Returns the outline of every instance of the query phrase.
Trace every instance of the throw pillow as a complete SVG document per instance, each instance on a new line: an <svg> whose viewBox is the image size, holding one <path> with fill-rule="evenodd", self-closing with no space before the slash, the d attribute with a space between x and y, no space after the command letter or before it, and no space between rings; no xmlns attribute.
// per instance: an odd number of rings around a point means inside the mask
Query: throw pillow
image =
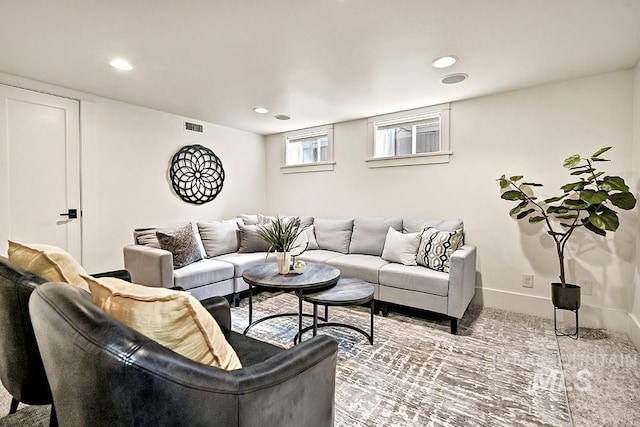
<svg viewBox="0 0 640 427"><path fill-rule="evenodd" d="M382 258L387 261L413 266L417 265L416 260L416 256L421 239L421 233L402 233L389 226L382 253Z"/></svg>
<svg viewBox="0 0 640 427"><path fill-rule="evenodd" d="M87 283L81 276L87 274L83 267L68 253L64 250L54 246L39 244L25 244L9 241L9 245L8 254L9 262L19 268L37 276L48 282L65 282L77 286L89 293L89 287Z"/></svg>
<svg viewBox="0 0 640 427"><path fill-rule="evenodd" d="M418 250L417 263L434 270L449 273L450 259L452 254L461 244L463 237L463 230L460 228L454 231L442 231L432 227L426 227L422 234L420 245Z"/></svg>
<svg viewBox="0 0 640 427"><path fill-rule="evenodd" d="M382 254L388 232L389 226L399 231L402 230L402 218L379 218L363 217L354 219L353 230L349 250L349 254L363 254L379 256Z"/></svg>
<svg viewBox="0 0 640 427"><path fill-rule="evenodd" d="M244 225L256 225L259 223L258 220L258 215L256 214L254 215L244 214L237 215L242 221Z"/></svg>
<svg viewBox="0 0 640 427"><path fill-rule="evenodd" d="M216 321L200 302L187 292L132 284L116 278L105 278L97 279L84 275L92 292L92 302L111 316L164 346L194 361L228 370L241 368L241 364L233 348L229 345Z"/></svg>
<svg viewBox="0 0 640 427"><path fill-rule="evenodd" d="M353 220L351 219L342 220L320 219L314 219L315 235L318 245L320 249L329 250L345 254L349 254L349 248L353 226Z"/></svg>
<svg viewBox="0 0 640 427"><path fill-rule="evenodd" d="M238 226L240 219L232 219L228 220L202 223L202 222L197 223L200 235L208 258L239 251L239 230Z"/></svg>
<svg viewBox="0 0 640 427"><path fill-rule="evenodd" d="M307 249L310 250L315 250L319 249L319 248L315 235L315 229L314 225L310 225L305 229L305 233L307 234L308 245Z"/></svg>
<svg viewBox="0 0 640 427"><path fill-rule="evenodd" d="M271 246L258 234L259 225L245 225L239 224L239 238L240 242L238 252L242 253L263 252L267 252Z"/></svg>
<svg viewBox="0 0 640 427"><path fill-rule="evenodd" d="M173 265L174 269L181 268L192 263L203 259L202 255L191 224L189 224L170 233L166 232L157 231L156 235L161 248L172 253L173 257Z"/></svg>
<svg viewBox="0 0 640 427"><path fill-rule="evenodd" d="M185 223L181 223L166 227L159 227L139 228L134 230L134 240L136 244L153 247L160 249L161 247L158 241L156 233L159 231L169 235L178 229L190 225L194 232L201 254L202 258L207 257L206 252L202 243L197 225L195 222L187 222Z"/></svg>

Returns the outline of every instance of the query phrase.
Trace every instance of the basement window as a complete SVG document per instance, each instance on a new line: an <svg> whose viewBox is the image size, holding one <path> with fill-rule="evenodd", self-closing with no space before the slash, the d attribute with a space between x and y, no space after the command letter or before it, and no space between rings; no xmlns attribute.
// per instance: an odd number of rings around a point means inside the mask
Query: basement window
<svg viewBox="0 0 640 427"><path fill-rule="evenodd" d="M403 166L442 163L448 163L451 153L449 149L449 103L434 106L373 117L368 119L369 157L366 161L369 168L396 166Z"/></svg>
<svg viewBox="0 0 640 427"><path fill-rule="evenodd" d="M289 132L283 134L284 156L284 164L281 169L283 173L315 172L316 171L328 171L333 170L335 162L333 162L333 125L329 125Z"/></svg>

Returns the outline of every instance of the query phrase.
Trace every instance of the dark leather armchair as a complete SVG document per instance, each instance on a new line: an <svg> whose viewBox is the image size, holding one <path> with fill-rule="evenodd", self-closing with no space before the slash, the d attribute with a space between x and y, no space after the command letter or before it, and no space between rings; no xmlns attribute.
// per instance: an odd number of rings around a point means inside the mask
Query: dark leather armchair
<svg viewBox="0 0 640 427"><path fill-rule="evenodd" d="M43 280L10 264L6 258L0 256L0 380L12 397L10 413L14 413L17 409L20 402L31 405L45 405L52 404L52 396L34 334L28 308L29 299L35 288L42 284ZM131 278L125 270L101 273L99 276L114 276L127 280ZM55 412L52 408L51 424L56 425Z"/></svg>
<svg viewBox="0 0 640 427"><path fill-rule="evenodd" d="M30 299L30 311L35 332L51 387L59 423L63 425L154 426L329 426L333 425L337 343L329 337L319 336L286 350L230 331L229 305L224 298L215 298L202 302L216 318L243 365L242 369L227 371L197 363L181 356L117 321L93 305L86 292L65 284L47 283L37 288Z"/></svg>

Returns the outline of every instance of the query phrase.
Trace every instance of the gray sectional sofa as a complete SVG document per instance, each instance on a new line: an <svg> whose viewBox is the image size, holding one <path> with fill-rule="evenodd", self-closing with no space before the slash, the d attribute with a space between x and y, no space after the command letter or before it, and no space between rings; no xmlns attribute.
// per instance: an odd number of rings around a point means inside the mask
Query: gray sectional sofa
<svg viewBox="0 0 640 427"><path fill-rule="evenodd" d="M389 261L390 234L409 237L407 233L420 233L425 229L462 234L462 220L430 220L414 218L384 218L362 217L351 219L331 219L300 217L302 223L308 226L306 231L309 243L307 250L296 258L303 261L326 263L340 269L342 277L355 277L373 283L375 291L374 298L386 315L387 302L431 311L447 315L451 320L451 333L457 333L457 320L463 316L475 292L476 264L476 247L462 241L450 255L446 269L439 266L428 268L422 265L409 265ZM134 230L135 244L124 247L125 268L130 272L133 282L150 286L174 287L179 286L189 291L198 299L221 295L233 295L237 302L239 293L249 288L242 278L244 270L253 265L265 262L267 247L257 234L258 223L271 221L268 217L256 215L241 215L237 218L222 221L191 223L203 259L174 270L172 252L161 249L154 233L164 230L156 227ZM425 256L425 247L422 242L417 255ZM436 254L435 261L440 262L441 254Z"/></svg>

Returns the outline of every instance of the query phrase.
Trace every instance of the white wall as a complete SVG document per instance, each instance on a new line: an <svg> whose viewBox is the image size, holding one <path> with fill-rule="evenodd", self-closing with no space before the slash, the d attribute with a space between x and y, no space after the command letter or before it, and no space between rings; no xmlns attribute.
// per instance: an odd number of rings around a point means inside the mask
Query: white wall
<svg viewBox="0 0 640 427"><path fill-rule="evenodd" d="M637 199L640 199L640 62L635 68L633 72L633 146L632 154L633 162L633 177L630 186L635 193ZM634 280L635 284L635 292L632 310L629 316L628 329L628 333L637 348L640 350L640 222L635 225L636 251L635 255L636 261L635 276ZM636 211L640 208L636 207Z"/></svg>
<svg viewBox="0 0 640 427"><path fill-rule="evenodd" d="M95 121L95 140L83 153L85 179L83 187L85 213L85 269L99 270L123 267L122 246L132 243L133 228L165 225L185 221L208 221L233 217L242 212L256 212L265 205L265 190L264 138L258 135L196 120L204 126L204 133L200 134L183 130L186 118L108 99L98 98L93 106ZM210 148L221 159L225 172L225 179L221 193L211 202L199 206L184 202L173 192L167 171L173 154L183 146L197 144Z"/></svg>
<svg viewBox="0 0 640 427"><path fill-rule="evenodd" d="M433 218L461 217L464 221L467 241L478 246L478 286L476 302L507 309L548 316L553 313L549 298L549 282L557 280L557 263L552 241L536 227L514 221L507 215L511 205L499 198L499 187L495 180L502 174L524 174L527 178L545 183L542 196L554 194L569 178L562 165L564 158L575 153L589 155L602 146L611 145L615 147L610 153L613 162L605 164L608 172L621 175L630 181L632 168L632 73L628 71L602 75L458 102L451 103L451 148L454 153L449 164L368 169L364 161L367 151L367 127L365 119L336 124L334 128L335 171L298 174L281 174L279 168L282 157L280 135L267 136L267 213L287 212L325 217L382 216L417 216ZM569 249L569 256L579 253L580 257L568 265L568 279L575 282L585 278L594 281L593 296L583 296L582 324L625 329L633 290L634 246L633 229L636 212L623 214L620 232L604 240L584 233L578 235ZM532 290L521 287L521 273L533 273L535 277Z"/></svg>
<svg viewBox="0 0 640 427"><path fill-rule="evenodd" d="M258 212L265 207L265 145L263 136L94 96L89 94L0 73L0 82L80 100L81 110L83 245L83 265L87 271L94 272L123 268L122 246L133 242L133 228L159 225L159 226L188 221L225 219L243 212ZM167 175L171 157L180 147L198 143L213 150L222 161L226 175L222 192L211 202L199 206L184 202L174 194ZM204 124L204 134L197 134L183 130L185 120Z"/></svg>

